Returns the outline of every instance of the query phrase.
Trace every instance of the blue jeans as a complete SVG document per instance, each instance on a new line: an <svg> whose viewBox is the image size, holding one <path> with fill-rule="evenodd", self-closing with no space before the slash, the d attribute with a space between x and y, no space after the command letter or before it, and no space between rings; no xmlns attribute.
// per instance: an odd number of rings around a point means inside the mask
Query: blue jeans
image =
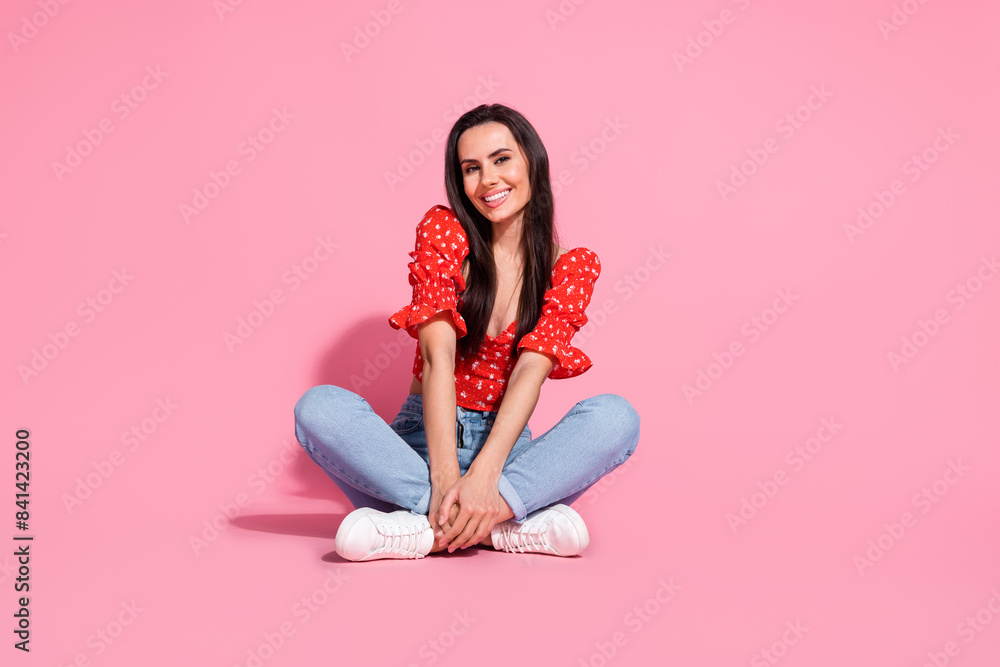
<svg viewBox="0 0 1000 667"><path fill-rule="evenodd" d="M386 512L406 510L418 514L428 515L431 492L430 472L421 394L408 394L395 418L388 424L376 414L362 396L335 385L319 385L307 390L294 406L296 438L311 458L328 474L356 508L369 507ZM626 461L634 452L639 439L639 415L627 399L614 394L602 394L578 402L559 422L534 440L527 424L518 438L503 467L497 490L513 511L515 521L522 522L529 513L556 503L571 504L596 482ZM487 439L497 412L472 410L457 406L456 432L457 454L460 472L464 475Z"/></svg>

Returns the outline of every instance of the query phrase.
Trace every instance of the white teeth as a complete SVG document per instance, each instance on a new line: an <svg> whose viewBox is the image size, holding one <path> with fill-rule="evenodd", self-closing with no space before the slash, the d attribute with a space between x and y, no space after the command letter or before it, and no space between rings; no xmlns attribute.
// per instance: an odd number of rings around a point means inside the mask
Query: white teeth
<svg viewBox="0 0 1000 667"><path fill-rule="evenodd" d="M506 196L511 190L506 190L490 197L486 197L484 200L491 203L500 199Z"/></svg>

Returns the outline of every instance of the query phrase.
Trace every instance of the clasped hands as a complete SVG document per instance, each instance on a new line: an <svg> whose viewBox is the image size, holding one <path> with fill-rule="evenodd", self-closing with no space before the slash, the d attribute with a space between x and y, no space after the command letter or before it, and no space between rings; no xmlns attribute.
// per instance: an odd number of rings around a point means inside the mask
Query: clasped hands
<svg viewBox="0 0 1000 667"><path fill-rule="evenodd" d="M479 543L489 535L494 525L503 519L511 511L498 490L499 477L471 467L463 477L457 468L432 476L432 490L428 518L434 532L435 540L439 546L447 548L450 553Z"/></svg>

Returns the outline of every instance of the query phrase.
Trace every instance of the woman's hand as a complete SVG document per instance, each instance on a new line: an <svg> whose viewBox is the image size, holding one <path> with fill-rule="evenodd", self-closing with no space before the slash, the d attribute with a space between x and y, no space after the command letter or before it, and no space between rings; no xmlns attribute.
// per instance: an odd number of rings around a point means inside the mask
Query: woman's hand
<svg viewBox="0 0 1000 667"><path fill-rule="evenodd" d="M477 544L490 534L491 530L508 507L498 490L498 479L494 476L477 472L471 467L468 472L447 489L439 506L437 519L440 524L446 524L446 517L442 517L445 508L454 508L456 503L459 510L457 517L447 518L450 528L445 525L443 535L438 541L451 552Z"/></svg>
<svg viewBox="0 0 1000 667"><path fill-rule="evenodd" d="M451 506L451 510L443 522L438 521L442 501L446 491L462 477L457 464L454 469L431 475L432 488L429 507L428 519L434 532L435 542L451 527L459 512L459 508L456 504Z"/></svg>

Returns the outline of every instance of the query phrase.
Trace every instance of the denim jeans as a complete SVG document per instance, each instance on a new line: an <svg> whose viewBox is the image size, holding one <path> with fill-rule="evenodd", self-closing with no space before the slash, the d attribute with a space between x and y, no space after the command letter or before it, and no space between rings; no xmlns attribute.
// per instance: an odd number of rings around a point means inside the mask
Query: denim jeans
<svg viewBox="0 0 1000 667"><path fill-rule="evenodd" d="M388 512L403 510L428 515L431 492L430 472L421 394L408 394L395 418L388 424L377 415L362 396L335 385L318 385L305 392L295 405L295 436L302 447L339 487L355 508L369 507ZM627 460L635 450L639 439L639 416L628 400L615 394L602 394L580 401L548 431L535 439L526 425L505 462L498 485L499 493L512 509L515 520L522 523L529 513L555 503L570 504L595 483ZM455 431L460 472L464 475L487 439L498 411L474 411L457 405Z"/></svg>

